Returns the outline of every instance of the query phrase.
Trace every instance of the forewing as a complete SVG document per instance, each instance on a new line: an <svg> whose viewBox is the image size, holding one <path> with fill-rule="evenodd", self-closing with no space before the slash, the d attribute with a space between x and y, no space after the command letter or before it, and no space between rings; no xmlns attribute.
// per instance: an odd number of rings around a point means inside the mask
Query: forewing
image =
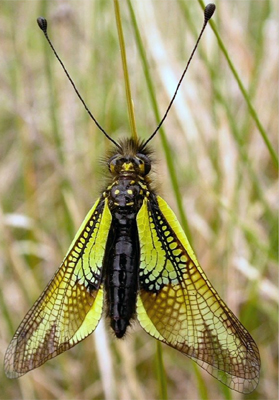
<svg viewBox="0 0 279 400"><path fill-rule="evenodd" d="M13 338L6 352L5 359L5 370L7 377L16 378L41 365L46 361L71 348L94 331L101 317L103 306L102 265L106 243L111 222L111 215L106 201L98 200L89 212L75 237L63 262L44 291L22 321Z"/></svg>
<svg viewBox="0 0 279 400"><path fill-rule="evenodd" d="M139 278L140 282L140 293L138 297L137 310L138 318L141 325L149 334L189 356L208 372L229 387L239 392L248 393L255 389L258 383L260 367L260 358L257 346L250 335L237 318L221 299L200 267L187 239L173 212L164 200L159 197L149 199L145 199L137 217L137 222L141 253Z"/></svg>

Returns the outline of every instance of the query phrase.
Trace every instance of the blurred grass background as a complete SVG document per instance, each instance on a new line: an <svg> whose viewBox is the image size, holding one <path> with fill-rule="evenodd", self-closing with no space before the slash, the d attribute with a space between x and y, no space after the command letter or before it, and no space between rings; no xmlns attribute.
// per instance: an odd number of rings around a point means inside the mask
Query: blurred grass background
<svg viewBox="0 0 279 400"><path fill-rule="evenodd" d="M109 145L84 110L36 24L36 18L41 15L48 19L50 37L90 109L103 127L117 139L130 135L123 76L112 0L80 1L2 1L0 19L1 44L0 51L1 113L0 180L0 246L0 354L2 359L14 332L25 314L42 291L62 260L74 235L87 211L102 189L102 169L99 162ZM164 128L167 142L167 156L159 136L153 140L157 161L154 167L158 191L168 202L191 233L190 238L202 266L216 289L250 332L259 346L262 362L260 383L256 391L245 396L232 392L176 351L163 345L163 351L169 399L278 399L278 373L277 205L278 195L277 169L218 44L212 29L208 27ZM1 369L0 382L2 399L160 399L156 371L156 342L135 323L123 341L116 341L105 323L101 323L96 332L73 349L17 380L8 380ZM135 33L135 24L126 1L121 1L121 11L138 134L146 139L157 125L142 63L146 59L161 117L165 111L203 23L203 13L198 0L144 0L132 0L132 4L144 51L140 54ZM265 0L216 1L217 9L213 18L215 26L245 87L273 149L277 149L278 111L278 2ZM174 166L177 186L170 177L166 156ZM182 215L182 204L188 223Z"/></svg>

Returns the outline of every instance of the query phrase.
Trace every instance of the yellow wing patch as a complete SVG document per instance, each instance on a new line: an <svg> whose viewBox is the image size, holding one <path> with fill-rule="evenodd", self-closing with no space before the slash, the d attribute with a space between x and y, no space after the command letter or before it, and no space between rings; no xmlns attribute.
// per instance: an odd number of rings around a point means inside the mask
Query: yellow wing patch
<svg viewBox="0 0 279 400"><path fill-rule="evenodd" d="M42 294L27 314L16 332L7 350L5 357L5 371L7 376L11 378L18 377L35 368L52 358L74 346L94 331L101 317L103 307L102 262L112 217L107 204L107 200L103 201L98 200L89 212L74 239L67 254L60 267Z"/></svg>
<svg viewBox="0 0 279 400"><path fill-rule="evenodd" d="M251 392L257 385L259 377L260 361L258 349L253 339L237 318L224 303L210 283L197 261L196 257L186 237L173 212L162 198L157 197L157 201L145 199L137 217L137 223L141 250L140 269L140 293L137 304L138 319L143 328L151 335L187 355L195 361L212 375L234 390L245 393Z"/></svg>

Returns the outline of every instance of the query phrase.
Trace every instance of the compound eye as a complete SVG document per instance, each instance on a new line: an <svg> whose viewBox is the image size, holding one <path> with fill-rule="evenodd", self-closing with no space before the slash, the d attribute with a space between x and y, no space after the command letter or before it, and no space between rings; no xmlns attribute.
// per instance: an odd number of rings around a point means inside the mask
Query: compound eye
<svg viewBox="0 0 279 400"><path fill-rule="evenodd" d="M148 174L150 172L151 168L151 162L148 156L144 155L145 154L138 153L136 157L138 159L139 163L139 169L141 173L143 176Z"/></svg>
<svg viewBox="0 0 279 400"><path fill-rule="evenodd" d="M112 157L108 160L108 166L109 170L112 174L116 174L119 173L119 169L120 169L124 161L123 162L123 157L119 156L120 155L116 155Z"/></svg>

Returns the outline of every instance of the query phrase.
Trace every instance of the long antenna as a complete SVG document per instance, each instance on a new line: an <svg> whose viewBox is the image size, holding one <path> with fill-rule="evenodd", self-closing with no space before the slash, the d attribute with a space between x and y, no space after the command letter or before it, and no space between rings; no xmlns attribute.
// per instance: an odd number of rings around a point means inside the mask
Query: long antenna
<svg viewBox="0 0 279 400"><path fill-rule="evenodd" d="M73 87L76 93L83 105L85 109L88 113L91 118L102 133L116 146L121 150L121 146L107 134L107 133L101 126L88 108L76 87L74 83L66 69L62 61L58 55L49 38L47 32L47 20L42 17L38 17L37 20L38 25L43 32L53 52L60 63L66 75Z"/></svg>
<svg viewBox="0 0 279 400"><path fill-rule="evenodd" d="M175 99L180 86L187 71L187 70L197 48L203 33L208 22L214 13L216 8L215 4L211 3L205 7L204 12L204 22L203 26L196 43L194 49L193 49L186 66L178 83L176 89L167 109L163 117L155 130L148 139L147 139L142 148L143 148L151 141L158 131L162 125L165 120L172 105Z"/></svg>

